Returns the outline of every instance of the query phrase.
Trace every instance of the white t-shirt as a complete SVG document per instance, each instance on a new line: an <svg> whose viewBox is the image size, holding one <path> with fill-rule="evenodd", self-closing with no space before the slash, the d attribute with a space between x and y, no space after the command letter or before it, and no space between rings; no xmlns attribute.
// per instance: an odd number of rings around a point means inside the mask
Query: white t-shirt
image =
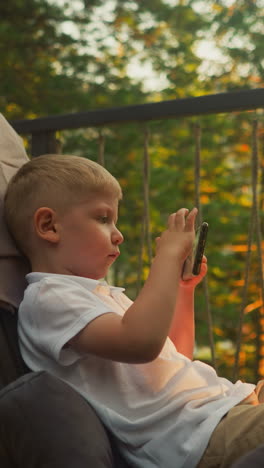
<svg viewBox="0 0 264 468"><path fill-rule="evenodd" d="M79 354L69 347L63 348L66 343L91 321L102 314L113 312L122 315L132 303L123 293L123 289L112 287L95 280L72 276L42 273L30 273L27 277L29 284L19 310L19 322L18 327L21 351L26 364L34 371L45 369L71 384L90 402L104 423L115 435L118 440L121 451L134 468L194 468L203 454L213 430L224 414L250 394L254 389L255 385L238 382L234 384L223 378L218 377L213 368L199 361L192 361L177 351L173 343L168 338L158 358L149 363L139 364L129 364L112 361L88 354Z"/></svg>

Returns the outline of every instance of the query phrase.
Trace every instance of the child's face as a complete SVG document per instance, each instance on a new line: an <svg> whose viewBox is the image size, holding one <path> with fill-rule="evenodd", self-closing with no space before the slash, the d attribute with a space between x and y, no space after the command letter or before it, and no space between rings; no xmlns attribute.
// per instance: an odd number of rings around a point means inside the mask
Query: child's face
<svg viewBox="0 0 264 468"><path fill-rule="evenodd" d="M123 241L123 236L116 226L118 215L118 199L105 195L92 195L86 200L73 207L65 214L61 218L58 225L60 234L60 240L59 245L60 253L59 257L60 261L60 265L66 273L95 279L103 278L106 274L108 269L119 255L119 246Z"/></svg>

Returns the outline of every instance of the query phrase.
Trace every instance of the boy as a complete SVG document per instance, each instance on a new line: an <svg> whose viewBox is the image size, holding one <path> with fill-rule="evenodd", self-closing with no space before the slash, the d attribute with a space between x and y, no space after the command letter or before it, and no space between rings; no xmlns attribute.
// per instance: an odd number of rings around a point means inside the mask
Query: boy
<svg viewBox="0 0 264 468"><path fill-rule="evenodd" d="M211 367L198 361L191 361L194 341L194 289L206 272L205 258L200 276L183 283L181 279L183 264L191 249L194 238L194 225L197 212L195 208L190 212L183 208L170 215L167 228L157 241L157 252L145 285L133 304L125 295L122 288L114 288L100 282L118 256L123 237L116 226L118 215L118 203L122 196L119 184L105 169L92 161L74 156L46 155L35 159L24 165L11 180L5 196L5 215L8 226L20 249L29 259L32 272L27 275L28 287L19 310L19 333L22 356L32 370L45 369L68 382L92 404L104 423L116 436L121 451L133 467L146 468L191 468L197 466L202 456L201 466L230 466L231 462L263 441L263 428L259 425L259 435L255 433L251 445L247 442L248 428L241 434L242 446L236 449L235 444L224 450L221 432L225 415L238 408L257 410L259 421L264 421L262 406L237 405L250 396L256 386L238 381L235 385L223 378L219 378ZM230 441L236 431L233 426ZM251 426L257 425L255 416ZM243 420L248 421L247 410Z"/></svg>

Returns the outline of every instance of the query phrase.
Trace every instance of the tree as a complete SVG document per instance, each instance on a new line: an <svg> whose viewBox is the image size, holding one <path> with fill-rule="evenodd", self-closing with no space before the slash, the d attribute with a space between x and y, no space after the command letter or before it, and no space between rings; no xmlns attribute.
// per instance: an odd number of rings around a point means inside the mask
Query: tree
<svg viewBox="0 0 264 468"><path fill-rule="evenodd" d="M193 96L263 83L261 50L262 34L258 17L262 10L261 1L239 1L230 6L226 1L170 0L121 0L86 0L82 2L61 0L61 4L52 0L12 0L0 6L0 47L1 57L0 80L0 109L9 118L22 118L142 103L150 101ZM239 115L209 116L199 119L202 129L202 144L201 199L204 219L210 223L207 251L209 263L209 283L215 335L218 347L224 341L234 342L236 326L241 305L246 241L251 201L250 178L251 114L243 113ZM138 288L143 214L143 158L146 129L143 124L135 124L62 132L57 136L62 140L64 152L79 154L97 160L98 140L105 138L105 166L120 180L125 196L120 209L120 227L126 240L112 273L115 283L127 286L128 296L135 297ZM181 206L191 207L194 203L194 167L195 139L193 126L199 120L194 118L149 123L149 152L151 163L150 194L151 227L154 251L156 237L164 228L169 213ZM246 352L242 370L246 376L252 377L255 326L253 313L248 313L243 331ZM203 291L200 287L197 296L197 345L208 343ZM198 52L200 41L209 40L222 52L223 64L214 60L206 69ZM230 352L217 351L221 372L230 377L233 358L233 347ZM259 290L255 285L255 265L253 261L252 278L247 306L252 306L259 298ZM146 245L143 250L142 279L146 278L150 266ZM144 69L154 75L158 88L142 79ZM250 58L244 47L252 52Z"/></svg>
<svg viewBox="0 0 264 468"><path fill-rule="evenodd" d="M208 63L207 71L210 77L214 82L216 88L218 91L237 88L254 88L263 86L264 77L263 46L264 35L263 30L263 25L264 5L263 0L234 0L228 3L224 0L207 2L207 18L211 23L211 27L208 33L208 38L214 38L215 45L221 54L221 62Z"/></svg>
<svg viewBox="0 0 264 468"><path fill-rule="evenodd" d="M60 7L45 0L11 0L0 5L0 48L1 58L0 81L0 107L7 117L18 118L78 111L86 109L95 105L94 95L97 95L97 108L101 99L104 106L105 100L100 97L102 90L96 80L99 74L106 71L106 66L102 64L98 65L93 50L89 50L89 40L81 38L83 25L89 22L89 12L69 9L67 2ZM63 32L63 25L70 21L77 31L76 37L69 33ZM90 7L97 2L90 2Z"/></svg>

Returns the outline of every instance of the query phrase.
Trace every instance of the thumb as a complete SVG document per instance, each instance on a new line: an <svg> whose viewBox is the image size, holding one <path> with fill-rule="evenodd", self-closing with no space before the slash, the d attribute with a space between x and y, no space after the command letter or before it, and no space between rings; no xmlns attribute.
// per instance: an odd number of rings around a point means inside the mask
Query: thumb
<svg viewBox="0 0 264 468"><path fill-rule="evenodd" d="M156 246L160 245L159 244L159 242L161 238L160 236L155 238Z"/></svg>

